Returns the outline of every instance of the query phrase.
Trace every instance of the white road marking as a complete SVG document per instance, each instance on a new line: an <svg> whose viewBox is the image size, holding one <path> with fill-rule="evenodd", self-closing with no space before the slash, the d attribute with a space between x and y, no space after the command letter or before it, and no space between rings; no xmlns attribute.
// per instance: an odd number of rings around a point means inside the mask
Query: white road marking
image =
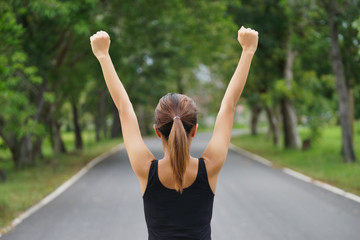
<svg viewBox="0 0 360 240"><path fill-rule="evenodd" d="M310 183L312 182L312 178L300 173L288 168L284 168L281 170L287 174L292 176L303 181Z"/></svg>
<svg viewBox="0 0 360 240"><path fill-rule="evenodd" d="M69 179L48 195L41 200L36 204L28 209L12 221L10 225L0 229L0 239L2 235L1 233L6 233L12 230L19 224L31 215L47 204L53 200L66 190L76 182L92 168L106 158L111 155L125 148L124 144L122 143L104 153L91 160L90 162L74 175Z"/></svg>
<svg viewBox="0 0 360 240"><path fill-rule="evenodd" d="M331 192L360 203L360 196L358 196L352 193L347 192L341 189L331 185L312 178L303 174L288 168L280 168L283 172L289 175L305 182L310 183L314 185L322 188ZM253 153L247 151L243 149L239 148L231 143L230 144L229 149L230 149L249 158L249 159L254 160L263 164L270 167L273 165L270 161Z"/></svg>
<svg viewBox="0 0 360 240"><path fill-rule="evenodd" d="M257 161L267 166L271 167L273 165L272 162L260 156L247 151L243 149L237 147L231 143L230 144L229 148L239 153L240 154L245 155L253 160Z"/></svg>

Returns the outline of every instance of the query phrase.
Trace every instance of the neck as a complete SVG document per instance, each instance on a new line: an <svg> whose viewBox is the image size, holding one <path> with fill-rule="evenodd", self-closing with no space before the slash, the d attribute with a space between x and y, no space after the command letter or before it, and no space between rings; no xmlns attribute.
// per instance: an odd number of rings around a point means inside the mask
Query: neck
<svg viewBox="0 0 360 240"><path fill-rule="evenodd" d="M162 139L162 143L164 152L164 156L163 160L169 161L170 159L170 152L168 147L167 142L163 137ZM190 147L191 145L191 140L192 140L190 137L189 141ZM191 157L191 155L189 155L189 160Z"/></svg>

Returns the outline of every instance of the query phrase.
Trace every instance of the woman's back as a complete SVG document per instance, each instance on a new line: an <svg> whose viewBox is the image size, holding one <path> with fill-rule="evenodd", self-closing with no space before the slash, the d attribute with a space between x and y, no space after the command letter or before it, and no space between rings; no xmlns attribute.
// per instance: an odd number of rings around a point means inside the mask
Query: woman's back
<svg viewBox="0 0 360 240"><path fill-rule="evenodd" d="M174 173L169 159L161 159L158 163L158 173L159 179L163 186L167 188L174 189L176 189ZM187 167L185 170L183 178L183 187L186 188L193 184L198 174L199 159L191 157L188 162Z"/></svg>
<svg viewBox="0 0 360 240"><path fill-rule="evenodd" d="M150 167L147 186L143 198L145 216L149 234L149 239L200 239L207 240L211 239L211 229L210 224L212 216L213 203L214 195L210 187L208 180L205 163L203 159L199 157L197 173L194 181L189 186L184 188L182 194L175 190L164 186L160 180L159 175L159 162L163 161L154 160Z"/></svg>

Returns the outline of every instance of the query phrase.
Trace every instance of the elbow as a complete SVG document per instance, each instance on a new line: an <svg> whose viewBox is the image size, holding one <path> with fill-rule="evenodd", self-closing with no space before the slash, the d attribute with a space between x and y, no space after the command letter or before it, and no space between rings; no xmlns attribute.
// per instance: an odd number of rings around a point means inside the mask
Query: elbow
<svg viewBox="0 0 360 240"><path fill-rule="evenodd" d="M131 103L129 104L121 105L117 106L117 107L119 114L120 117L125 116L127 116L131 114L131 113L135 113L133 107Z"/></svg>
<svg viewBox="0 0 360 240"><path fill-rule="evenodd" d="M225 111L235 112L236 104L236 102L235 101L231 101L227 100L224 99L221 104L221 109L227 110Z"/></svg>
<svg viewBox="0 0 360 240"><path fill-rule="evenodd" d="M118 108L119 113L122 112L127 112L133 110L133 106L131 102L129 101L118 101L118 104L116 104L117 110Z"/></svg>

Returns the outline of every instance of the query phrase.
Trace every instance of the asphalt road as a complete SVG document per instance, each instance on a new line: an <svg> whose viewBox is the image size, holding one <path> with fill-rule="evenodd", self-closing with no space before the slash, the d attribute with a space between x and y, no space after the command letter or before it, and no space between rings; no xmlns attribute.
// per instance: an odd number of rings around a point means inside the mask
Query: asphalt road
<svg viewBox="0 0 360 240"><path fill-rule="evenodd" d="M264 240L310 240L314 239L339 240L360 240L360 204L289 176L277 169L270 168L229 150L228 158L220 175L215 197L212 224L212 240L239 239ZM147 231L144 217L141 193L138 181L131 169L125 150L112 155L97 165L61 195L26 219L11 232L0 239L3 240L134 240L147 240ZM206 145L211 135L204 133L196 135L191 152L194 157L199 157ZM145 141L158 159L162 157L160 140L151 138Z"/></svg>

